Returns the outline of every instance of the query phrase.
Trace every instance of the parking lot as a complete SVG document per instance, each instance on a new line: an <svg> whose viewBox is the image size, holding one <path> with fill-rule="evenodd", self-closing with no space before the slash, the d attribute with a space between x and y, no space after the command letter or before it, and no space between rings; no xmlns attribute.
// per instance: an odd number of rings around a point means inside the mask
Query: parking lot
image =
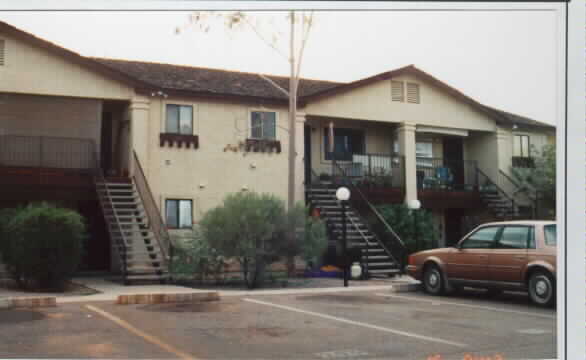
<svg viewBox="0 0 586 360"><path fill-rule="evenodd" d="M0 358L34 358L39 357L62 358L182 358L205 359L355 359L359 358L380 359L456 359L488 357L505 359L522 358L554 358L556 354L556 310L539 308L530 304L524 294L504 294L494 299L474 292L447 297L432 297L419 293L395 293L375 291L298 295L224 296L220 301L194 304L118 305L106 302L61 304L56 308L33 310L0 310Z"/></svg>

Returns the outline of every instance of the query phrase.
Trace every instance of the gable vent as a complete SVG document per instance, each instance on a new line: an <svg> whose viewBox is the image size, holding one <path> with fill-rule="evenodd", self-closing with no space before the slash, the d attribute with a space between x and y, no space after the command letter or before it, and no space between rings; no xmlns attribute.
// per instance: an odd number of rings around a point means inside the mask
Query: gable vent
<svg viewBox="0 0 586 360"><path fill-rule="evenodd" d="M404 102L404 87L403 82L399 81L391 81L391 93L392 101Z"/></svg>
<svg viewBox="0 0 586 360"><path fill-rule="evenodd" d="M411 103L415 103L419 104L420 102L420 94L419 85L414 83L407 83L407 102Z"/></svg>
<svg viewBox="0 0 586 360"><path fill-rule="evenodd" d="M0 66L4 65L5 61L5 40L1 39L0 40Z"/></svg>

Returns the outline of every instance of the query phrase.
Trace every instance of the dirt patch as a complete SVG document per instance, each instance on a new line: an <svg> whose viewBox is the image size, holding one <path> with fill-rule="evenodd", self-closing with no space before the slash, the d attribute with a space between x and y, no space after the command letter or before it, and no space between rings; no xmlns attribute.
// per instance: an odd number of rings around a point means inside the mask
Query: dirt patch
<svg viewBox="0 0 586 360"><path fill-rule="evenodd" d="M331 303L354 304L388 304L389 302L383 298L379 297L364 295L352 295L330 294L325 294L323 295L313 295L297 296L295 300L304 301L310 301Z"/></svg>
<svg viewBox="0 0 586 360"><path fill-rule="evenodd" d="M37 311L29 310L24 310L16 309L18 310L9 309L4 310L0 310L0 326L32 321L36 321L44 319L46 316L42 313Z"/></svg>
<svg viewBox="0 0 586 360"><path fill-rule="evenodd" d="M237 311L240 305L235 301L210 301L208 302L178 303L146 305L138 308L141 310L155 312L166 312L179 313L186 312L199 313L222 312L228 312Z"/></svg>

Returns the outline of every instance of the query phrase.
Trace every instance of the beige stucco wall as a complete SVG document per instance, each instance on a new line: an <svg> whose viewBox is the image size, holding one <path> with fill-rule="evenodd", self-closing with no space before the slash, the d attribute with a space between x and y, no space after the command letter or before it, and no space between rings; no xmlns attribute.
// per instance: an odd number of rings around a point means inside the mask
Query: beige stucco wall
<svg viewBox="0 0 586 360"><path fill-rule="evenodd" d="M101 126L101 117L102 101L93 99L83 99L56 97L4 94L0 94L0 135L17 135L92 139L96 145L95 150L99 153ZM46 139L46 145L50 148L57 152L68 152L70 148L61 146L59 141L53 141ZM0 158L6 162L8 154L0 154ZM45 160L50 162L50 154L46 154ZM11 146L17 146L13 141ZM21 150L26 152L26 148Z"/></svg>
<svg viewBox="0 0 586 360"><path fill-rule="evenodd" d="M495 121L477 110L457 99L411 75L403 75L392 80L396 80L414 82L420 84L420 92L421 104L415 104L404 102L391 102L391 80L384 80L310 103L303 109L307 114L323 116L379 121L397 123L408 121L417 125L436 126L460 129L495 131Z"/></svg>
<svg viewBox="0 0 586 360"><path fill-rule="evenodd" d="M0 32L0 39L5 40L5 54L4 65L0 65L0 92L6 92L80 97L108 99L129 99L135 91L118 81L109 79L83 66L51 53L47 50L36 47Z"/></svg>
<svg viewBox="0 0 586 360"><path fill-rule="evenodd" d="M148 163L143 165L155 198L163 214L165 199L191 199L193 203L193 216L196 223L205 211L220 204L226 194L241 191L245 188L251 191L273 193L285 201L287 197L288 141L287 125L288 119L287 111L283 108L253 106L242 104L232 104L181 98L167 99L151 98L148 115L148 130L141 127L148 140L147 154L138 153L140 158ZM199 136L199 149L159 146L159 135L164 125L164 107L165 103L190 105L194 107L194 134ZM259 153L224 150L228 145L237 146L239 142L244 141L250 134L250 125L249 114L250 110L277 111L277 123L276 136L281 143L282 153ZM297 175L297 186L302 187L303 172ZM302 158L303 148L297 150ZM134 123L132 132L137 130Z"/></svg>
<svg viewBox="0 0 586 360"><path fill-rule="evenodd" d="M497 136L495 133L478 132L472 132L464 145L466 150L465 151L466 156L465 159L477 161L477 166L488 176L492 179L496 179L498 174L499 164L498 166L499 156L499 150Z"/></svg>

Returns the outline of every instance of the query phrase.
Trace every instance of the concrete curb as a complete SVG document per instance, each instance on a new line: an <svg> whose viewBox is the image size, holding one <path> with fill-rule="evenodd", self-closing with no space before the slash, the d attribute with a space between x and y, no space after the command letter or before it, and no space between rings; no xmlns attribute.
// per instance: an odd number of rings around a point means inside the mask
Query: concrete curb
<svg viewBox="0 0 586 360"><path fill-rule="evenodd" d="M116 300L116 304L121 305L144 304L180 303L217 301L221 299L218 291L211 291L210 292L188 293L164 294L166 293L146 294L141 294L119 295Z"/></svg>
<svg viewBox="0 0 586 360"><path fill-rule="evenodd" d="M397 283L392 285L391 290L391 292L399 293L410 292L414 292L419 291L420 287L420 282L403 282L401 283Z"/></svg>
<svg viewBox="0 0 586 360"><path fill-rule="evenodd" d="M20 298L14 298L0 299L0 309L17 308L31 308L52 307L57 307L56 297L28 297L24 298L18 297Z"/></svg>
<svg viewBox="0 0 586 360"><path fill-rule="evenodd" d="M370 285L362 286L336 287L310 288L287 289L271 290L264 290L260 289L251 291L247 290L220 290L220 294L222 297L227 296L259 296L282 295L292 295L317 294L351 292L364 292L378 290L380 291L385 290L391 290L393 285L390 283L387 285Z"/></svg>

